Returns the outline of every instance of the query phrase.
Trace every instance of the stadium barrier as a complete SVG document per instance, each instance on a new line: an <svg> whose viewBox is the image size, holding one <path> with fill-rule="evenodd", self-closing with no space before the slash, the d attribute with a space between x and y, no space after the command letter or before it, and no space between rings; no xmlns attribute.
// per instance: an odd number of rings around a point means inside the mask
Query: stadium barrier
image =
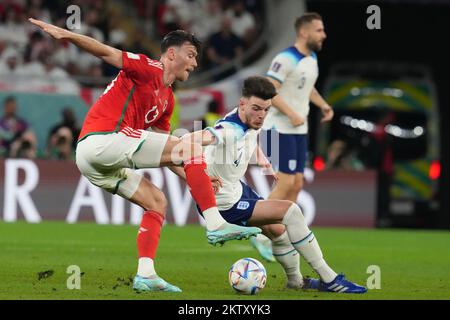
<svg viewBox="0 0 450 320"><path fill-rule="evenodd" d="M91 221L101 224L139 224L143 210L116 195L113 196L88 182L79 172L75 164L70 161L13 159L0 160L0 220L11 222L22 220L32 223L38 223L42 221L57 220L72 223ZM376 174L372 171L357 172L339 171L328 171L316 173L309 170L305 172L306 184L297 201L302 208L308 224L316 226L375 227L376 197ZM166 223L182 226L186 224L203 223L197 212L185 182L167 168L138 170L165 192L169 203ZM261 173L260 168L251 166L245 177L246 182L256 190L264 198L269 194L273 181Z"/></svg>

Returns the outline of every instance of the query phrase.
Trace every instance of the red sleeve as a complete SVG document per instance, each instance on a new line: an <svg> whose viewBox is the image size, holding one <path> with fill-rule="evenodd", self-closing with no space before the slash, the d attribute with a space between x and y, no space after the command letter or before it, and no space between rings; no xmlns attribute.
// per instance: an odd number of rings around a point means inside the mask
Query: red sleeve
<svg viewBox="0 0 450 320"><path fill-rule="evenodd" d="M131 78L137 81L146 82L162 72L162 65L160 61L153 60L142 54L136 54L124 51L122 52L123 64L122 70Z"/></svg>
<svg viewBox="0 0 450 320"><path fill-rule="evenodd" d="M166 109L164 113L153 126L161 130L168 132L170 132L170 120L173 112L174 106L174 97L172 93L170 100Z"/></svg>

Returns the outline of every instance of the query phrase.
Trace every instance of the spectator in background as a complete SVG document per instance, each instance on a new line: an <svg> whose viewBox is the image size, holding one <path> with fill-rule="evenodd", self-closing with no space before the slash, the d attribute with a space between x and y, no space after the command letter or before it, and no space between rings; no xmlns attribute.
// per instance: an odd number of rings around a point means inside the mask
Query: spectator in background
<svg viewBox="0 0 450 320"><path fill-rule="evenodd" d="M41 0L28 0L27 3L27 15L46 22L48 23L52 23L50 12L48 9L43 7L43 1ZM27 28L32 28L28 25L26 25ZM34 26L32 30L35 30Z"/></svg>
<svg viewBox="0 0 450 320"><path fill-rule="evenodd" d="M256 24L253 15L246 10L245 3L243 0L235 0L231 8L225 14L230 20L231 24L231 28L232 32L240 38L247 49L251 44L252 44L256 36Z"/></svg>
<svg viewBox="0 0 450 320"><path fill-rule="evenodd" d="M99 42L103 43L105 39L105 36L101 30L97 26L99 23L99 19L100 15L98 11L94 9L86 11L85 20L82 19L81 30L73 30L78 33L93 38ZM77 67L81 72L83 74L89 74L89 73L93 67L102 65L102 60L81 50L77 48L78 54L77 60L74 61Z"/></svg>
<svg viewBox="0 0 450 320"><path fill-rule="evenodd" d="M196 1L184 0L167 0L165 5L165 9L163 13L162 21L167 32L179 29L190 30L191 24L193 20L194 14L198 10Z"/></svg>
<svg viewBox="0 0 450 320"><path fill-rule="evenodd" d="M20 10L16 9L12 6L8 6L5 11L5 20L0 26L0 40L4 41L9 44L14 46L20 51L24 50L28 42L28 35L26 27L26 21L24 13Z"/></svg>
<svg viewBox="0 0 450 320"><path fill-rule="evenodd" d="M12 48L8 48L3 51L3 53L0 58L0 77L11 80L10 76L15 76L23 74L23 70L21 62L21 57L18 51Z"/></svg>
<svg viewBox="0 0 450 320"><path fill-rule="evenodd" d="M0 118L0 154L3 156L10 156L11 147L15 141L22 142L22 137L28 129L28 125L26 121L17 116L17 103L15 98L9 95L4 101L4 113L2 118ZM17 144L16 142L16 151L21 148L21 143ZM32 138L28 143L33 144ZM28 134L28 137L32 134Z"/></svg>
<svg viewBox="0 0 450 320"><path fill-rule="evenodd" d="M100 15L98 11L94 9L93 9L86 11L86 13L84 21L82 19L81 28L79 31L75 30L78 33L91 37L102 43L104 42L105 38L104 34L98 26L100 22Z"/></svg>
<svg viewBox="0 0 450 320"><path fill-rule="evenodd" d="M37 139L35 135L31 130L27 130L17 139L11 144L10 153L9 157L16 158L36 159L37 155Z"/></svg>
<svg viewBox="0 0 450 320"><path fill-rule="evenodd" d="M77 82L70 78L66 71L56 65L52 53L54 52L49 48L41 50L36 60L34 60L27 64L23 65L21 73L26 76L27 83L31 88L32 86L46 88L50 90L56 90L60 93L75 94L79 94L79 86Z"/></svg>
<svg viewBox="0 0 450 320"><path fill-rule="evenodd" d="M242 54L243 50L241 39L232 32L231 27L231 22L229 18L223 16L221 31L212 35L209 39L208 42L209 45L206 50L207 57L209 61L209 67L212 68L218 67L226 64L234 59L238 57ZM235 72L234 69L229 72L221 76L224 77L229 75Z"/></svg>
<svg viewBox="0 0 450 320"><path fill-rule="evenodd" d="M134 34L133 36L133 40L127 51L132 52L134 52L144 54L150 58L155 60L156 56L156 55L149 50L145 43L146 37L145 33L141 30L137 30Z"/></svg>
<svg viewBox="0 0 450 320"><path fill-rule="evenodd" d="M77 123L77 120L73 111L70 107L67 107L62 110L61 117L62 115L62 121L50 129L48 140L47 152L49 158L58 159L71 159L76 146L76 142L80 133L80 129Z"/></svg>
<svg viewBox="0 0 450 320"><path fill-rule="evenodd" d="M48 48L48 44L42 33L38 31L35 31L31 33L28 44L26 46L24 55L24 59L26 63L30 62L37 59L40 53L47 48Z"/></svg>
<svg viewBox="0 0 450 320"><path fill-rule="evenodd" d="M207 41L212 34L216 33L220 30L223 13L219 0L207 0L202 7L202 10L197 13L197 18L193 22L190 31L196 35L202 42Z"/></svg>

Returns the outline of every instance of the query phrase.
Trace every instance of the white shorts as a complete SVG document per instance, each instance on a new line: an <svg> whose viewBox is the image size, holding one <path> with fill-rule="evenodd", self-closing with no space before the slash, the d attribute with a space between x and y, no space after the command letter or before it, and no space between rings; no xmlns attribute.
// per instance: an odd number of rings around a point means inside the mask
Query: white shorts
<svg viewBox="0 0 450 320"><path fill-rule="evenodd" d="M128 199L135 193L140 183L142 176L136 173L133 169L159 167L161 157L169 135L141 130L136 130L125 128L118 133L94 134L86 137L77 144L76 153L76 163L81 173L92 183L114 194L116 193Z"/></svg>

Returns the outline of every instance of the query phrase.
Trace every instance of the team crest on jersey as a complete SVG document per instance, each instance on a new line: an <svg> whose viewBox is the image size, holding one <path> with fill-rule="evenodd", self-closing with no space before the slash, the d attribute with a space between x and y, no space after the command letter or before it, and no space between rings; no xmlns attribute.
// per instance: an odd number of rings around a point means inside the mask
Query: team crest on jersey
<svg viewBox="0 0 450 320"><path fill-rule="evenodd" d="M242 210L246 210L250 206L249 202L245 201L240 201L237 206L237 209Z"/></svg>
<svg viewBox="0 0 450 320"><path fill-rule="evenodd" d="M275 62L272 67L272 69L274 72L278 72L282 65L280 63L276 62Z"/></svg>
<svg viewBox="0 0 450 320"><path fill-rule="evenodd" d="M145 118L145 123L148 124L152 123L157 117L159 114L159 110L157 109L157 105L155 105L146 113Z"/></svg>

